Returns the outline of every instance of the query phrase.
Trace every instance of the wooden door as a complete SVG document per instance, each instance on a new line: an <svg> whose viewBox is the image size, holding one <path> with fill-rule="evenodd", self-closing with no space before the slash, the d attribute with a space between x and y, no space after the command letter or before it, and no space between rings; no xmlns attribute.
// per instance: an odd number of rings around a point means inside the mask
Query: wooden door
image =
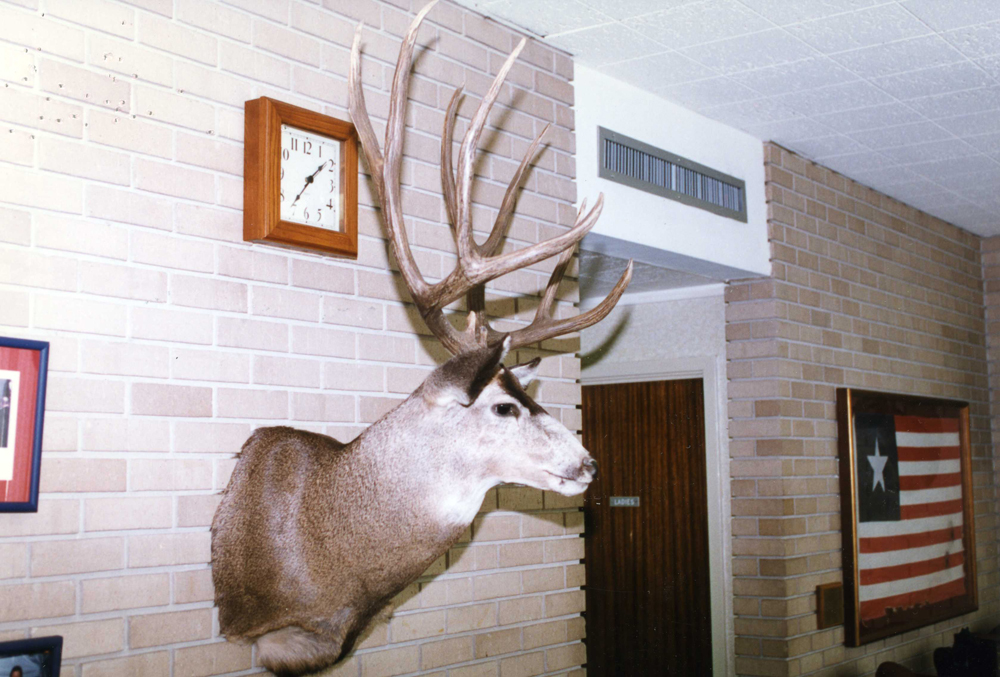
<svg viewBox="0 0 1000 677"><path fill-rule="evenodd" d="M585 386L583 390L583 442L598 462L599 474L586 493L586 585L587 677L634 675L708 676L712 674L710 593L703 387L701 379ZM622 498L638 498L638 507L612 507L613 497L620 503L635 503Z"/></svg>

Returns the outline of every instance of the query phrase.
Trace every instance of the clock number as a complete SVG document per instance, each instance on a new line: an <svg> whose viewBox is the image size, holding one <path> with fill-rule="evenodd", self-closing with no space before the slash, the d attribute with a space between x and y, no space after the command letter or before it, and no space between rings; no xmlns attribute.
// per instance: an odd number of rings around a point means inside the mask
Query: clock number
<svg viewBox="0 0 1000 677"><path fill-rule="evenodd" d="M305 220L308 220L309 218L309 214L308 209L305 209L303 215Z"/></svg>
<svg viewBox="0 0 1000 677"><path fill-rule="evenodd" d="M308 141L304 141L303 145L303 149L306 155L311 155L312 142Z"/></svg>
<svg viewBox="0 0 1000 677"><path fill-rule="evenodd" d="M285 201L285 196L283 191L284 190L280 191L280 201L283 202Z"/></svg>
<svg viewBox="0 0 1000 677"><path fill-rule="evenodd" d="M282 159L287 160L289 159L289 151L287 148L283 149L282 150Z"/></svg>
<svg viewBox="0 0 1000 677"><path fill-rule="evenodd" d="M280 179L283 180L284 178L285 171L283 167L280 170Z"/></svg>
<svg viewBox="0 0 1000 677"><path fill-rule="evenodd" d="M326 205L330 210L334 209L334 205L332 203L332 198Z"/></svg>
<svg viewBox="0 0 1000 677"><path fill-rule="evenodd" d="M298 149L298 139L293 137L291 140L291 149L295 151L299 150Z"/></svg>
<svg viewBox="0 0 1000 677"><path fill-rule="evenodd" d="M322 212L318 208L317 213L317 219L316 217L317 222L320 222L322 219L321 214Z"/></svg>
<svg viewBox="0 0 1000 677"><path fill-rule="evenodd" d="M318 149L318 156L321 160L322 158L322 154L323 144L321 144Z"/></svg>
<svg viewBox="0 0 1000 677"><path fill-rule="evenodd" d="M335 192L336 184L335 186L335 181L331 179L330 182L330 191L328 192L332 193Z"/></svg>

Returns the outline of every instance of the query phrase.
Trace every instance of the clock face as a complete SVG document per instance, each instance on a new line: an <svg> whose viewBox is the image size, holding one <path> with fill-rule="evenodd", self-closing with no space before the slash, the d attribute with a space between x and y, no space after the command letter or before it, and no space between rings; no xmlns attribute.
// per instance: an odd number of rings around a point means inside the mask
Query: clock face
<svg viewBox="0 0 1000 677"><path fill-rule="evenodd" d="M281 124L280 217L283 220L339 232L341 224L341 172L340 141Z"/></svg>

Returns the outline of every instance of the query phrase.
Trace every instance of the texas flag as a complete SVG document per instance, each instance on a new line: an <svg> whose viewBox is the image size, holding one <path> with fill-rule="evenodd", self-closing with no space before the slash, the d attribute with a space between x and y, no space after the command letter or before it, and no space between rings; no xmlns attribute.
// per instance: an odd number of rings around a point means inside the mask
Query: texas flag
<svg viewBox="0 0 1000 677"><path fill-rule="evenodd" d="M960 456L959 419L858 413L855 417L855 435L858 519L858 556L860 616L862 621L870 621L914 606L938 603L966 593L963 539L963 510Z"/></svg>

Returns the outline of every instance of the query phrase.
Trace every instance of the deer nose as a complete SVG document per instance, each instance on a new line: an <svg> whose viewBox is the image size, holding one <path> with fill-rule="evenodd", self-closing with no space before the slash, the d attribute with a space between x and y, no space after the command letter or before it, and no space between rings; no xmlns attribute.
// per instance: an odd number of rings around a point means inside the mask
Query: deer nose
<svg viewBox="0 0 1000 677"><path fill-rule="evenodd" d="M597 462L592 458L586 458L583 463L584 468L590 471L592 476L592 479L596 479L598 473L598 469Z"/></svg>

